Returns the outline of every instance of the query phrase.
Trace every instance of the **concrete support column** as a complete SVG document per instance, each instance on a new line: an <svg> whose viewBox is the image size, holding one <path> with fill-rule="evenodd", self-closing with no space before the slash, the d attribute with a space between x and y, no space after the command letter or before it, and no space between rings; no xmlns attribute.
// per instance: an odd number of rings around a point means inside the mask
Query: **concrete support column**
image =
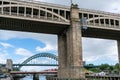
<svg viewBox="0 0 120 80"><path fill-rule="evenodd" d="M33 19L33 9L32 7L31 16Z"/></svg>
<svg viewBox="0 0 120 80"><path fill-rule="evenodd" d="M19 16L19 6L17 6L17 16ZM17 5L19 5L18 3Z"/></svg>
<svg viewBox="0 0 120 80"><path fill-rule="evenodd" d="M93 22L94 27L95 25L95 15L93 15L93 20L94 18Z"/></svg>
<svg viewBox="0 0 120 80"><path fill-rule="evenodd" d="M39 80L39 74L33 74L33 80Z"/></svg>
<svg viewBox="0 0 120 80"><path fill-rule="evenodd" d="M111 21L109 17L109 27L111 27Z"/></svg>
<svg viewBox="0 0 120 80"><path fill-rule="evenodd" d="M13 63L11 59L7 59L6 64L6 68L11 71L12 69L13 71Z"/></svg>
<svg viewBox="0 0 120 80"><path fill-rule="evenodd" d="M101 16L97 16L99 17L99 26L101 26L100 17Z"/></svg>
<svg viewBox="0 0 120 80"><path fill-rule="evenodd" d="M119 76L120 74L120 40L117 40L118 50L118 54L119 66Z"/></svg>
<svg viewBox="0 0 120 80"><path fill-rule="evenodd" d="M64 10L64 16L66 20L66 10Z"/></svg>
<svg viewBox="0 0 120 80"><path fill-rule="evenodd" d="M26 5L24 8L24 17L26 17Z"/></svg>
<svg viewBox="0 0 120 80"><path fill-rule="evenodd" d="M11 15L11 0L10 2L10 6L9 15Z"/></svg>
<svg viewBox="0 0 120 80"><path fill-rule="evenodd" d="M58 78L65 78L76 79L85 78L84 72L83 69L82 52L82 39L81 26L79 16L79 9L77 5L72 5L71 8L71 24L69 28L67 30L65 34L66 34L65 36L61 35L62 36L58 35L59 50L58 48L59 52L59 63Z"/></svg>
<svg viewBox="0 0 120 80"><path fill-rule="evenodd" d="M38 18L40 18L40 14L41 12L39 7L39 9Z"/></svg>
<svg viewBox="0 0 120 80"><path fill-rule="evenodd" d="M66 69L67 65L67 47L66 38L66 34L65 36L62 32L62 34L59 34L58 37L58 54L59 52L58 57L59 55L58 60L59 64L58 73L58 78L65 78L63 76L65 75L62 73L66 72L64 70Z"/></svg>
<svg viewBox="0 0 120 80"><path fill-rule="evenodd" d="M58 46L59 50L58 48L59 55L58 53L59 59L58 58L59 61L59 68L65 68L67 65L67 48L66 44L67 46L66 41L66 35L62 34L60 35L58 35Z"/></svg>
<svg viewBox="0 0 120 80"><path fill-rule="evenodd" d="M1 11L3 15L3 0L2 1L2 8Z"/></svg>
<svg viewBox="0 0 120 80"><path fill-rule="evenodd" d="M104 26L106 26L105 19L104 20Z"/></svg>

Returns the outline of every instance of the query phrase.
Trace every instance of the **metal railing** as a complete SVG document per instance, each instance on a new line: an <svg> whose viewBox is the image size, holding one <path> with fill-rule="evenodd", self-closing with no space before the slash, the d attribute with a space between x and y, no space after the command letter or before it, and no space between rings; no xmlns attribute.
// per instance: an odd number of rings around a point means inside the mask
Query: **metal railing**
<svg viewBox="0 0 120 80"><path fill-rule="evenodd" d="M119 13L115 13L109 12L98 10L88 9L84 8L80 8L80 11L91 13L93 13L97 14L95 13L99 14L112 16L120 17L120 14Z"/></svg>
<svg viewBox="0 0 120 80"><path fill-rule="evenodd" d="M87 76L86 74L85 79L79 79L71 78L73 79L69 78L60 78L51 76L50 78L50 76L46 77L46 80L120 80L120 76L88 76L90 75Z"/></svg>

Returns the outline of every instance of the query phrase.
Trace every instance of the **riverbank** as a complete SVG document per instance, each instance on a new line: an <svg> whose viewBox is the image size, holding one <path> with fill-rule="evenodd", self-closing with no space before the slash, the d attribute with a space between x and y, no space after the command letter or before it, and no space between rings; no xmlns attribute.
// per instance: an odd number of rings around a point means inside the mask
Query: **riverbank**
<svg viewBox="0 0 120 80"><path fill-rule="evenodd" d="M17 74L12 76L13 78L13 80L18 80L25 77L27 75Z"/></svg>
<svg viewBox="0 0 120 80"><path fill-rule="evenodd" d="M12 80L11 77L7 77L5 78L0 78L0 80Z"/></svg>

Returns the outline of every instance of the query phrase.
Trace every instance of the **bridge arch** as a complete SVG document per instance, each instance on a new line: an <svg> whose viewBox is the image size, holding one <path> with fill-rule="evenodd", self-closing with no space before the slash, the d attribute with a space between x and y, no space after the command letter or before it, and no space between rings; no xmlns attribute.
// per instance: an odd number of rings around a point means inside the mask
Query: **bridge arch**
<svg viewBox="0 0 120 80"><path fill-rule="evenodd" d="M108 17L94 17L96 18L91 18L86 20L89 21L100 19L111 19L118 20L120 19L116 19Z"/></svg>
<svg viewBox="0 0 120 80"><path fill-rule="evenodd" d="M36 54L30 57L21 63L22 66L17 67L20 69L21 69L23 65L28 63L34 59L41 57L46 57L54 60L58 62L58 56L55 55L50 53L40 53ZM47 64L47 65L51 65L49 64ZM54 63L54 65L55 65L55 64ZM56 63L56 65L57 65L57 64ZM46 64L45 64L45 65L46 65Z"/></svg>
<svg viewBox="0 0 120 80"><path fill-rule="evenodd" d="M32 60L39 57L49 57L47 58L53 59L57 61L58 61L58 57L56 55L49 53L40 53L36 54L30 57L21 63L22 64L26 64Z"/></svg>
<svg viewBox="0 0 120 80"><path fill-rule="evenodd" d="M88 19L87 20L88 25L92 23L93 25L95 23L96 24L100 26L100 25L103 26L108 26L115 27L120 25L120 20L118 18L108 17L110 16L105 16L103 17L96 17ZM101 25L102 24L104 25Z"/></svg>
<svg viewBox="0 0 120 80"><path fill-rule="evenodd" d="M18 15L19 14L24 16L27 16L28 15L26 12L27 12L27 8L31 9L31 13L29 14L29 17L30 17L30 15L32 15L33 14L33 17L35 12L34 9L36 9L37 10L37 15L35 15L35 16L37 16L41 14L41 12L44 12L45 14L44 14L45 15L44 18L50 18L48 20L52 20L52 19L56 21L69 22L69 20L67 20L66 18L52 11L41 7L31 6L31 5L22 5L22 4L20 4L18 5L18 4L6 4L6 5L0 5L0 8L2 10L3 7L3 12L9 15L10 14L11 15L11 14ZM19 11L20 9L19 8L25 8L23 9L23 13L21 14L21 13L19 13ZM10 9L12 9L12 8L14 9L14 8L16 8L16 11L14 11L14 13L12 12L12 10L10 11ZM49 14L49 15L46 15L46 14ZM5 9L5 8L7 8ZM34 12L32 13L32 12ZM49 16L49 15L51 15ZM42 17L43 17L43 16ZM53 18L54 18L54 19Z"/></svg>

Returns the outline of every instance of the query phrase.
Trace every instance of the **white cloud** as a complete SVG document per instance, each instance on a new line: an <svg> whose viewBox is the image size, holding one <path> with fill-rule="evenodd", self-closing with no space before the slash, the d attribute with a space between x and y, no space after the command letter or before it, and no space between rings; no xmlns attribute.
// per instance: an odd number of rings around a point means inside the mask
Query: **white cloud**
<svg viewBox="0 0 120 80"><path fill-rule="evenodd" d="M113 60L117 62L118 62L118 50L117 45L114 45L114 44L110 46L109 47L106 51L107 54L105 54L106 56L107 57L111 60ZM116 42L116 44L117 44L117 43Z"/></svg>
<svg viewBox="0 0 120 80"><path fill-rule="evenodd" d="M0 37L1 35L0 39L3 40L8 40L14 38L22 39L26 38L30 38L43 42L48 44L49 43L51 45L56 45L57 43L57 35L47 34L37 33L25 32L15 31L1 30L0 31ZM8 34L9 34L9 35L8 36Z"/></svg>
<svg viewBox="0 0 120 80"><path fill-rule="evenodd" d="M14 59L13 60L15 64L20 64L30 57L32 56L26 56L22 58L18 58Z"/></svg>
<svg viewBox="0 0 120 80"><path fill-rule="evenodd" d="M48 48L50 46L57 49L57 35L46 34L36 33L25 32L11 31L0 30L0 37L1 35L0 39L3 40L8 40L14 38L22 39L27 38L31 38L39 41L45 43L45 44ZM3 33L4 33L4 34L3 35ZM8 34L9 34L9 35L8 36Z"/></svg>
<svg viewBox="0 0 120 80"><path fill-rule="evenodd" d="M33 55L34 54L30 51L26 49L22 48L18 48L17 50L16 48L15 54L20 55L25 57L29 57Z"/></svg>
<svg viewBox="0 0 120 80"><path fill-rule="evenodd" d="M89 38L83 38L83 54L84 60L88 63L97 63L101 64L102 63L106 63L107 60L107 63L112 64L114 64L118 62L118 55L117 48L117 44L115 40L111 40L97 39L91 38L93 39Z"/></svg>
<svg viewBox="0 0 120 80"><path fill-rule="evenodd" d="M36 46L36 51L41 52L45 52L52 51L56 51L57 49L57 47L55 46L49 45L51 44L46 44L46 46L42 48L43 47L38 46L37 48Z"/></svg>
<svg viewBox="0 0 120 80"><path fill-rule="evenodd" d="M11 48L15 47L14 46L8 43L0 42L0 46L1 45L5 48L13 47Z"/></svg>
<svg viewBox="0 0 120 80"><path fill-rule="evenodd" d="M0 45L0 63L1 63L5 64L7 59L11 59L12 57L8 50L10 50L7 48L12 47L14 50L13 46L14 47L13 45L7 43L1 42L0 43L1 47Z"/></svg>
<svg viewBox="0 0 120 80"><path fill-rule="evenodd" d="M120 7L119 9L120 0L116 1L111 1L113 2L106 7L106 11L108 11L114 13L120 13Z"/></svg>
<svg viewBox="0 0 120 80"><path fill-rule="evenodd" d="M0 39L3 40L8 40L14 38L16 38L17 35L16 32L12 31L2 30L0 30ZM9 34L9 35L8 36L8 34Z"/></svg>
<svg viewBox="0 0 120 80"><path fill-rule="evenodd" d="M7 51L5 50L0 50L0 63L4 63L2 64L6 63L6 60L9 59L9 55Z"/></svg>

